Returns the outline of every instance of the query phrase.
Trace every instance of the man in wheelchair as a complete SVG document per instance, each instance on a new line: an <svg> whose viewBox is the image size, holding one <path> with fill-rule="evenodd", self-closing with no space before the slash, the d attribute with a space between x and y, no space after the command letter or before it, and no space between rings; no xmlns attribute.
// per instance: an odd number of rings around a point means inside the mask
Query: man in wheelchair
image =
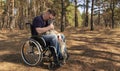
<svg viewBox="0 0 120 71"><path fill-rule="evenodd" d="M65 38L64 35L58 35L58 36L54 33L50 34L46 33L48 34L45 34L47 31L52 30L54 29L54 25L51 23L49 23L49 20L55 19L55 15L56 15L55 11L48 9L50 10L48 10L39 16L38 16L33 19L32 26L32 31L31 29L32 32L33 37L34 36L38 35L37 36L43 37L47 44L48 42L50 46L55 48L51 50L51 51L53 55L54 62L55 66L61 66L61 63L60 65L59 60L63 58L62 53L60 51L60 47L59 47L61 43L59 43L58 39L62 40L60 39L64 40L61 42L65 42ZM63 46L66 51L65 45L66 44L62 44L65 46Z"/></svg>

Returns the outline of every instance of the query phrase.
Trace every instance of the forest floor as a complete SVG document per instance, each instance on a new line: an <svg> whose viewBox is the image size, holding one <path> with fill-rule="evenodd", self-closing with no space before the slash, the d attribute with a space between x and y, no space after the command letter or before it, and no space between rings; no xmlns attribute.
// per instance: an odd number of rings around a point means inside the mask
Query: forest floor
<svg viewBox="0 0 120 71"><path fill-rule="evenodd" d="M78 29L74 29L75 28L71 29L66 29L68 30L64 32L65 36L66 36L67 42L68 51L70 55L70 57L67 63L61 67L55 70L56 71L120 71L120 29L108 30L110 29L95 31L90 31ZM0 71L49 71L46 66L40 66L32 67L25 64L22 59L21 56L20 52L22 43L29 37L29 33L26 31L19 31L15 30L14 32L5 31L4 29L4 31L0 31Z"/></svg>

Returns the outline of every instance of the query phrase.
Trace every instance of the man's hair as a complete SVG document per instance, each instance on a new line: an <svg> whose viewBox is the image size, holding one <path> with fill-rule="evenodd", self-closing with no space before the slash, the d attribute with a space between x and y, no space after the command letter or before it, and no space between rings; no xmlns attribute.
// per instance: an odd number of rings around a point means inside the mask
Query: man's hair
<svg viewBox="0 0 120 71"><path fill-rule="evenodd" d="M48 12L54 16L56 15L55 11L50 9L46 12Z"/></svg>

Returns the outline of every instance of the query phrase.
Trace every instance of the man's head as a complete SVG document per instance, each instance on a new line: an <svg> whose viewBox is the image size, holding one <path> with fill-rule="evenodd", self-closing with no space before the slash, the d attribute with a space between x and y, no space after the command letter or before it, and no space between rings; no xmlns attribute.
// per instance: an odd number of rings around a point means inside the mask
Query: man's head
<svg viewBox="0 0 120 71"><path fill-rule="evenodd" d="M55 16L56 14L54 10L49 9L48 11L47 9L47 13L46 11L43 17L44 19L45 20L55 19Z"/></svg>

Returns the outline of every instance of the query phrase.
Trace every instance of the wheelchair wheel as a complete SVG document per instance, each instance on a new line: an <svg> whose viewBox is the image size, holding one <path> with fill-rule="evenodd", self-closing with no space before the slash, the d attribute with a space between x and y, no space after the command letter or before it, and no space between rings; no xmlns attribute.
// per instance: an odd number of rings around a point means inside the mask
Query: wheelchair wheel
<svg viewBox="0 0 120 71"><path fill-rule="evenodd" d="M39 64L40 64L40 63L42 60L43 56L42 52L42 48L40 44L35 40L34 39L30 39L28 40L22 45L21 54L23 61L27 64L31 66L35 66Z"/></svg>

